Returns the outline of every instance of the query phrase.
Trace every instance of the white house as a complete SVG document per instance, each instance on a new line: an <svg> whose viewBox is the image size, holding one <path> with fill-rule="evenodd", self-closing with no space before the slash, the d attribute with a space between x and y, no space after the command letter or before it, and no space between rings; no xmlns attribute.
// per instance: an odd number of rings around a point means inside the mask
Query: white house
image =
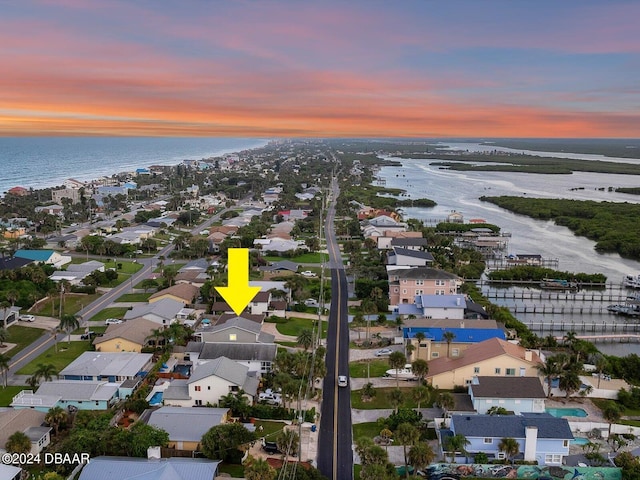
<svg viewBox="0 0 640 480"><path fill-rule="evenodd" d="M539 377L516 377L478 376L473 378L468 390L474 408L478 414L486 414L492 407L503 408L517 415L528 412L537 413L544 413L546 396Z"/></svg>

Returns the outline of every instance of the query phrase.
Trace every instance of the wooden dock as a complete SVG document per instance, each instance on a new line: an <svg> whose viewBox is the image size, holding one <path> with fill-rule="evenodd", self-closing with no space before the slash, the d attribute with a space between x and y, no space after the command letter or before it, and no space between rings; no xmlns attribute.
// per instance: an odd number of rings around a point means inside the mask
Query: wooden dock
<svg viewBox="0 0 640 480"><path fill-rule="evenodd" d="M616 335L577 335L576 337L577 339L589 341L593 343L606 343L608 342L625 343L637 342L640 341L640 334L620 334ZM563 339L563 337L556 336L556 340L561 342Z"/></svg>
<svg viewBox="0 0 640 480"><path fill-rule="evenodd" d="M597 339L608 337L622 337L626 338L629 335L640 335L640 323L632 322L617 323L613 322L596 323L578 322L569 322L562 321L558 322L534 322L526 323L529 329L540 336L545 336L545 334L553 334L559 332L564 332L573 331L580 335L586 336L594 339L590 341L597 341Z"/></svg>

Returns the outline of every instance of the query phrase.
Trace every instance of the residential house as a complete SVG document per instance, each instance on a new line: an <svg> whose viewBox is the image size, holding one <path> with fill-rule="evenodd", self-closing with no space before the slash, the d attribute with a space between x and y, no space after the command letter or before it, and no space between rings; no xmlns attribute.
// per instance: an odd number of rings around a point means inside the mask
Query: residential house
<svg viewBox="0 0 640 480"><path fill-rule="evenodd" d="M289 272L293 273L297 272L299 265L296 263L289 260L281 260L283 261L273 262L269 266L265 266L259 267L259 270L267 272L271 272L284 273Z"/></svg>
<svg viewBox="0 0 640 480"><path fill-rule="evenodd" d="M395 238L422 238L422 234L421 232L394 230L387 230L382 232L382 234L376 238L377 244L377 248L382 250L386 250L391 249L391 241Z"/></svg>
<svg viewBox="0 0 640 480"><path fill-rule="evenodd" d="M45 413L34 409L25 409L3 408L0 411L0 453L6 452L5 446L10 436L17 432L23 432L28 436L31 442L31 448L30 453L35 455L39 453L50 444L50 434L51 428L45 425ZM0 478L8 478L1 476Z"/></svg>
<svg viewBox="0 0 640 480"><path fill-rule="evenodd" d="M22 480L23 476L23 471L21 467L5 464L0 463L0 479L5 480Z"/></svg>
<svg viewBox="0 0 640 480"><path fill-rule="evenodd" d="M14 257L26 259L38 263L43 263L48 265L52 265L57 268L60 268L64 265L71 262L71 256L64 256L53 250L37 250L19 249L14 253Z"/></svg>
<svg viewBox="0 0 640 480"><path fill-rule="evenodd" d="M148 345L150 336L153 330L158 329L158 323L144 318L137 318L122 323L109 325L104 334L95 338L93 344L97 352L136 352L140 353L144 347Z"/></svg>
<svg viewBox="0 0 640 480"><path fill-rule="evenodd" d="M254 247L259 248L264 252L273 252L279 254L290 251L301 250L308 250L308 248L303 240L295 240L285 239L277 237L272 238L256 239L253 241Z"/></svg>
<svg viewBox="0 0 640 480"><path fill-rule="evenodd" d="M448 295L427 295L423 294L415 296L415 304L402 304L398 305L398 314L403 315L420 315L428 319L434 318L453 319L461 320L465 318L466 302L465 295L456 294Z"/></svg>
<svg viewBox="0 0 640 480"><path fill-rule="evenodd" d="M60 380L43 382L35 393L30 390L24 390L14 397L11 406L18 409L29 408L43 412L47 412L50 408L59 407L64 409L72 407L82 410L108 410L118 399L119 384L102 381Z"/></svg>
<svg viewBox="0 0 640 480"><path fill-rule="evenodd" d="M429 361L429 372L426 378L428 382L436 388L445 389L452 389L457 385L470 385L474 376L505 376L509 377L520 376L538 377L536 366L542 361L537 353L510 342L497 338L492 338L470 346L458 357L440 357Z"/></svg>
<svg viewBox="0 0 640 480"><path fill-rule="evenodd" d="M250 372L255 372L260 376L271 371L277 352L277 345L274 343L248 343L226 342L213 343L207 342L189 342L186 349L185 358L196 364L222 357L228 358L248 367Z"/></svg>
<svg viewBox="0 0 640 480"><path fill-rule="evenodd" d="M409 250L418 251L423 251L428 245L427 239L422 237L413 237L403 238L400 237L392 239L390 244L392 248L397 247Z"/></svg>
<svg viewBox="0 0 640 480"><path fill-rule="evenodd" d="M562 465L564 459L569 453L569 444L574 438L567 420L563 418L557 418L545 413L525 413L521 415L452 415L450 423L450 432L454 435L459 434L464 436L469 443L465 448L471 458L478 453L484 453L491 459L505 459L505 454L499 450L499 444L503 438L513 438L518 442L520 453L514 458L536 463L540 465Z"/></svg>
<svg viewBox="0 0 640 480"><path fill-rule="evenodd" d="M447 223L457 223L461 224L464 223L464 218L462 214L454 210L447 217Z"/></svg>
<svg viewBox="0 0 640 480"><path fill-rule="evenodd" d="M148 458L150 459L127 457L95 457L90 460L80 473L79 480L135 480L146 479L169 480L214 480L218 474L218 466L222 462L202 459L173 457L169 458Z"/></svg>
<svg viewBox="0 0 640 480"><path fill-rule="evenodd" d="M225 321L214 324L216 325L202 326L195 332L195 336L199 337L202 342L216 343L223 342L246 343L274 343L275 336L261 331L262 323L254 321L244 316L239 317L235 314L228 318L225 315Z"/></svg>
<svg viewBox="0 0 640 480"><path fill-rule="evenodd" d="M129 352L84 352L79 357L66 367L59 372L59 377L66 380L78 380L89 381L106 380L109 382L120 382L145 374L151 366L152 354Z"/></svg>
<svg viewBox="0 0 640 480"><path fill-rule="evenodd" d="M393 247L393 251L388 254L387 264L390 265L416 267L424 267L434 262L434 259L431 253L419 250L415 250L398 247Z"/></svg>
<svg viewBox="0 0 640 480"><path fill-rule="evenodd" d="M194 368L192 375L188 380L174 380L164 392L163 399L165 405L188 407L218 404L220 397L243 390L247 396L252 398L256 395L259 382L258 377L249 375L249 368L225 357L219 357L212 361L200 364Z"/></svg>
<svg viewBox="0 0 640 480"><path fill-rule="evenodd" d="M164 299L171 299L178 302L182 302L183 306L193 303L200 293L199 288L193 285L184 283L179 283L157 292L150 296L148 300L149 305Z"/></svg>
<svg viewBox="0 0 640 480"><path fill-rule="evenodd" d="M451 327L447 328L441 327L403 327L403 337L406 345L412 344L415 348L411 356L412 361L419 358L429 361L430 360L446 356L454 358L462 355L470 346L492 338L498 338L503 340L506 338L505 333L502 329L496 327L492 328L479 328L467 327L464 322L460 322L463 326ZM421 332L425 338L420 343L416 337ZM447 341L447 336L452 336L451 341Z"/></svg>
<svg viewBox="0 0 640 480"><path fill-rule="evenodd" d="M474 408L478 414L485 414L492 408L501 407L517 415L529 412L536 413L544 413L546 395L539 377L503 377L479 376L473 378L468 390Z"/></svg>
<svg viewBox="0 0 640 480"><path fill-rule="evenodd" d="M28 264L32 263L32 260L24 258L16 257L0 257L0 270L16 270Z"/></svg>
<svg viewBox="0 0 640 480"><path fill-rule="evenodd" d="M229 408L186 408L166 406L150 412L147 424L165 431L169 434L169 442L168 447L188 451L201 451L201 438L211 428L227 422L230 412Z"/></svg>
<svg viewBox="0 0 640 480"><path fill-rule="evenodd" d="M386 215L381 215L374 218L372 218L366 221L369 225L385 230L400 231L406 231L407 227L407 224L403 222L399 222L390 216Z"/></svg>
<svg viewBox="0 0 640 480"><path fill-rule="evenodd" d="M277 213L280 217L281 215L284 221L293 221L302 220L306 218L309 214L309 210L295 209L291 209L289 210L282 210Z"/></svg>
<svg viewBox="0 0 640 480"><path fill-rule="evenodd" d="M388 271L389 277L389 286L390 306L396 306L402 304L414 303L416 295L450 295L457 294L462 281L457 275L438 269L427 267L418 267L416 268L392 270Z"/></svg>
<svg viewBox="0 0 640 480"><path fill-rule="evenodd" d="M52 201L58 204L62 204L64 199L69 199L74 204L80 202L81 192L79 188L65 188L61 189L55 189L51 190Z"/></svg>
<svg viewBox="0 0 640 480"><path fill-rule="evenodd" d="M269 306L271 302L271 292L258 292L249 305L250 313L253 315L263 315L269 310Z"/></svg>
<svg viewBox="0 0 640 480"><path fill-rule="evenodd" d="M171 298L164 298L155 301L155 302L144 305L135 306L130 310L125 313L124 320L129 320L137 318L144 318L160 325L167 326L175 322L176 320L176 316L185 306L184 302L175 300Z"/></svg>

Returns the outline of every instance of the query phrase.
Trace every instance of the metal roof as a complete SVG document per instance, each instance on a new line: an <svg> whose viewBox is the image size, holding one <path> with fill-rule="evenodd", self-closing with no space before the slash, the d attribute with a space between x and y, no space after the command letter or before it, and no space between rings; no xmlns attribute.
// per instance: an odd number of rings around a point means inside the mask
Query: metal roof
<svg viewBox="0 0 640 480"><path fill-rule="evenodd" d="M177 480L212 480L216 475L220 462L202 459L184 458L151 459L124 457L97 457L91 459L87 465L82 469L79 480Z"/></svg>
<svg viewBox="0 0 640 480"><path fill-rule="evenodd" d="M170 441L182 441L199 442L204 434L211 428L221 424L229 412L229 408L197 408L193 407L189 408L165 406L153 411L149 417L148 424L166 431L169 435Z"/></svg>

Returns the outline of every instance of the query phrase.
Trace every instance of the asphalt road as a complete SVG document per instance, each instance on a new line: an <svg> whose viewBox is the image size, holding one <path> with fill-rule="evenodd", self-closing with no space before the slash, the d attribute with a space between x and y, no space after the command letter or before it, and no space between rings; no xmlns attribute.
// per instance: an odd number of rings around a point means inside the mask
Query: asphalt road
<svg viewBox="0 0 640 480"><path fill-rule="evenodd" d="M350 394L350 387L337 387L337 375L349 376L348 362L349 348L349 337L347 317L347 303L348 297L347 280L334 229L335 201L339 193L335 177L332 184L332 201L328 210L325 226L325 233L330 260L332 293L327 338L327 352L326 357L327 373L323 385L323 394L318 451L318 467L322 474L333 480L353 480L352 428Z"/></svg>
<svg viewBox="0 0 640 480"><path fill-rule="evenodd" d="M168 244L153 257L136 259L144 267L132 275L130 279L109 291L93 302L82 309L76 315L80 318L80 327L87 326L87 320L108 306L121 296L131 291L134 286L144 279L149 277L158 263L160 255L166 259L174 248L174 244ZM12 358L9 367L7 376L9 384L16 384L17 379L13 378L15 372L39 356L54 344L54 335L43 335ZM220 216L229 209L224 209L194 228L190 233L197 234L219 220ZM66 338L67 334L57 334L57 341L59 342ZM239 205L249 200L252 196L248 196L238 201ZM123 258L122 261L130 261L130 258Z"/></svg>

